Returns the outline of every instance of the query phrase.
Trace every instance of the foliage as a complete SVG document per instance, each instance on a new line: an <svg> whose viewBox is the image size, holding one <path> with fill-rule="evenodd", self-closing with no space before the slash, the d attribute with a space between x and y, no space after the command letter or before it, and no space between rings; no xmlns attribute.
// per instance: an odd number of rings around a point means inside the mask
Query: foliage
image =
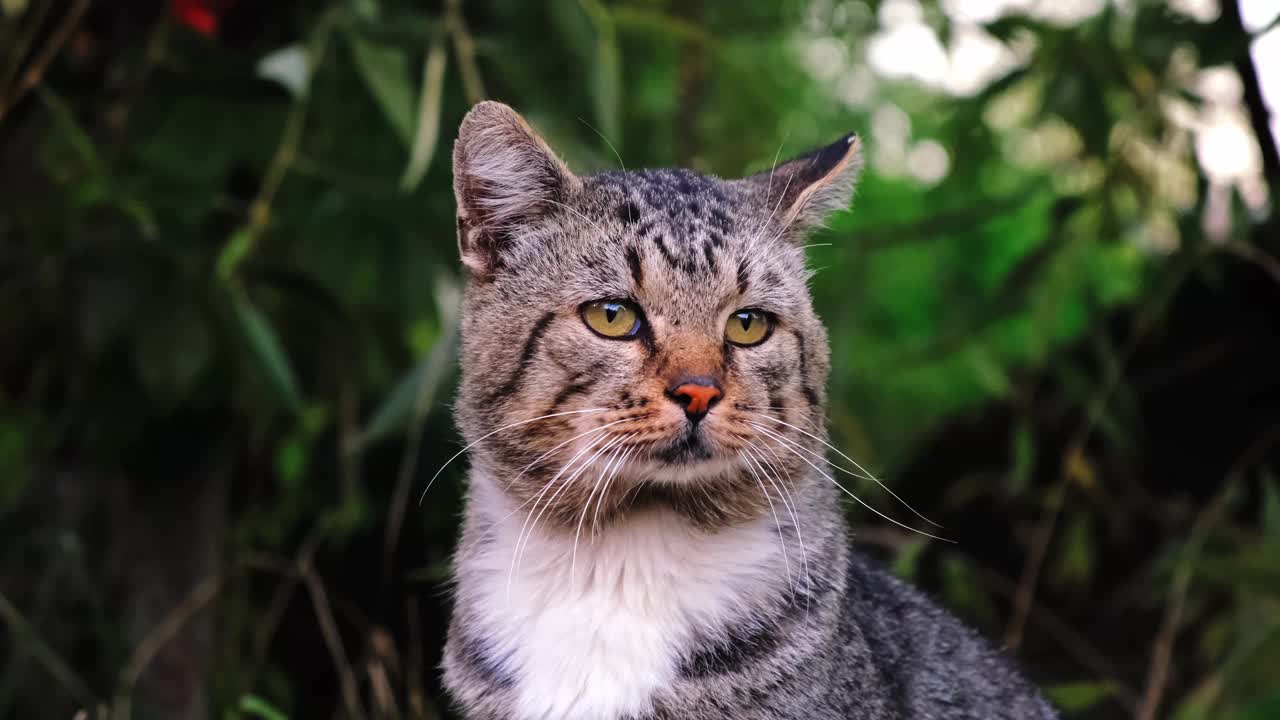
<svg viewBox="0 0 1280 720"><path fill-rule="evenodd" d="M449 162L451 133L474 100L494 96L520 109L578 171L679 164L733 177L856 129L866 137L870 162L851 213L834 219L809 250L818 306L832 332L832 439L947 526L959 544L922 543L858 513L859 538L987 631L1004 637L1070 717L1270 718L1280 685L1280 486L1274 406L1280 342L1258 314L1257 298L1276 300L1275 221L1227 187L1225 210L1210 207L1223 184L1202 166L1195 123L1215 102L1197 89L1204 68L1235 66L1256 111L1247 35L1231 2L1204 23L1150 0L1110 4L1066 22L1018 9L979 25L958 19L950 4L923 3L918 18L948 44L980 27L1011 59L996 76L961 93L871 71L862 58L911 2L680 2L657 0L231 2L89 3L5 2L0 39L0 513L4 519L0 590L17 608L5 625L22 630L0 669L0 716L66 716L95 700L146 713L148 664L143 650L207 619L208 693L195 699L219 717L444 717L435 673L446 608L439 592L454 532L464 460L448 465L420 508L413 501L458 447L449 418L458 282ZM205 569L220 580L205 604L134 580L125 528ZM182 532L184 504L139 499L185 492L207 467L224 467L215 535ZM1162 405L1147 381L1222 397L1219 427L1186 404ZM1278 182L1274 141L1254 124L1251 133L1269 189ZM1184 313L1191 297L1218 311L1225 347ZM139 601L153 591L172 598L174 616ZM1190 433L1167 430L1168 413L1189 413ZM1204 447L1165 445L1168 437L1199 438ZM1205 227L1212 212L1226 213L1225 231Z"/></svg>

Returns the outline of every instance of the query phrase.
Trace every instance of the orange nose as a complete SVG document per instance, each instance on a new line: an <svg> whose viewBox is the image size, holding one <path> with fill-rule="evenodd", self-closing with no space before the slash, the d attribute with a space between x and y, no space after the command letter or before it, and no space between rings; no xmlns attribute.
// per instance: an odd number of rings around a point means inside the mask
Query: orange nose
<svg viewBox="0 0 1280 720"><path fill-rule="evenodd" d="M682 383L671 389L669 393L673 400L682 405L687 416L694 420L701 419L722 395L721 391L710 379L699 379Z"/></svg>

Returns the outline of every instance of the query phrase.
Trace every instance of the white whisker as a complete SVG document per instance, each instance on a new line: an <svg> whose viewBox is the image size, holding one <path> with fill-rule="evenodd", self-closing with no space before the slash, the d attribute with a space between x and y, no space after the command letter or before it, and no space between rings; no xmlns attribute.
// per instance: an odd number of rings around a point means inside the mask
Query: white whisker
<svg viewBox="0 0 1280 720"><path fill-rule="evenodd" d="M759 474L751 464L747 449L743 448L740 453L750 461L746 466L757 483L769 506L777 527L788 585L795 591L789 560L786 549L785 535L772 500Z"/></svg>
<svg viewBox="0 0 1280 720"><path fill-rule="evenodd" d="M606 136L585 120L579 116L578 120L589 128L603 140L618 160L622 171L626 171L625 163L623 161L618 151Z"/></svg>
<svg viewBox="0 0 1280 720"><path fill-rule="evenodd" d="M755 423L751 423L753 427L783 443L783 447L791 452L822 475L828 479L847 495L858 503L878 516L902 528L921 535L948 543L954 543L954 541L919 530L896 520L873 508L846 488L835 479L790 446L792 442L763 426Z"/></svg>
<svg viewBox="0 0 1280 720"><path fill-rule="evenodd" d="M525 536L523 547L518 540L516 551L517 559L515 570L519 570L520 565L519 561L527 548L537 524L546 512L555 502L566 489L570 487L579 476L584 472L608 449L622 441L625 436L619 435L609 440L602 446L591 445L588 449L595 448L594 453L571 474L563 480L560 486L544 504L533 521L529 531ZM565 466L557 476L552 478L552 483L569 466Z"/></svg>
<svg viewBox="0 0 1280 720"><path fill-rule="evenodd" d="M795 502L786 485L777 474L777 468L781 467L787 474L788 480L792 481L791 475L786 469L780 458L766 443L764 447L777 461L777 466L763 461L763 456L760 452L760 446L748 442L754 450L753 454L762 473L778 490L783 502L791 517L793 525L796 531L802 557L802 568L805 578L806 600L806 614L809 607L809 597L812 591L812 582L807 559L807 552L803 539L799 520L794 508ZM765 468L766 465L774 468L774 477L770 478Z"/></svg>
<svg viewBox="0 0 1280 720"><path fill-rule="evenodd" d="M620 444L615 447L611 456L600 473L595 484L583 504L582 513L576 528L572 553L570 583L574 583L576 576L576 560L577 550L582 528L590 508L592 499L596 492L601 490L603 482L610 472L611 466L618 460L619 456L625 449ZM624 441L635 434L634 433L620 436L619 442Z"/></svg>
<svg viewBox="0 0 1280 720"><path fill-rule="evenodd" d="M760 413L754 413L758 416L791 428L819 442L852 464L865 475L859 475L848 470L841 468L833 463L829 463L834 467L854 476L873 481L886 491L897 501L923 520L939 528L944 527L929 519L915 509L908 503L891 490L887 485L877 478L857 462L821 437L808 432L803 429L779 419Z"/></svg>
<svg viewBox="0 0 1280 720"><path fill-rule="evenodd" d="M455 460L479 443L496 434L503 431L545 419L575 414L594 413L606 411L610 408L594 408L590 409L567 411L549 414L508 424L486 434L467 445L446 461L432 477L418 500L420 505L431 486L445 468Z"/></svg>
<svg viewBox="0 0 1280 720"><path fill-rule="evenodd" d="M599 426L595 427L574 436L558 444L535 459L523 468L519 474L513 479L507 483L508 487L511 486L528 472L532 468L538 464L543 460L561 448L581 438L635 418L624 418Z"/></svg>
<svg viewBox="0 0 1280 720"><path fill-rule="evenodd" d="M573 213L594 227L601 235L601 237L608 237L608 235L600 225L576 209L564 203L547 198L541 198L539 202L546 202L563 208Z"/></svg>
<svg viewBox="0 0 1280 720"><path fill-rule="evenodd" d="M600 440L596 439L580 450L558 471L552 477L538 494L533 499L533 506L528 513L516 540L511 567L509 572L507 592L509 598L511 586L521 552L522 544L528 544L525 539L526 529L530 538L533 530L530 526L531 521L535 523L534 513L538 508L538 503L559 477L567 470L575 464L578 459L595 448ZM597 431L603 430L604 426L593 429ZM538 519L543 515L539 511ZM554 500L554 496L548 503Z"/></svg>
<svg viewBox="0 0 1280 720"><path fill-rule="evenodd" d="M594 539L599 529L599 514L604 499L614 479L620 470L629 460L634 453L640 446L632 446L625 449L621 460L616 464L606 482L597 501L593 516L591 540L594 544Z"/></svg>
<svg viewBox="0 0 1280 720"><path fill-rule="evenodd" d="M757 232L752 237L747 246L748 254L755 249L757 242L764 234L767 230L782 202L785 199L787 191L792 180L795 176L795 173L788 175L787 180L775 206L768 217ZM766 197L771 193L772 179L772 170L771 172L769 186ZM775 237L779 237L789 226L789 222Z"/></svg>

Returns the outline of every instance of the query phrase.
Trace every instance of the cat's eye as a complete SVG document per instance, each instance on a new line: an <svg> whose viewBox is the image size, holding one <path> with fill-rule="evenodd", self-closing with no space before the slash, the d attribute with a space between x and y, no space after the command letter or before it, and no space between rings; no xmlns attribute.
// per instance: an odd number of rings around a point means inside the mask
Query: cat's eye
<svg viewBox="0 0 1280 720"><path fill-rule="evenodd" d="M725 336L728 341L738 346L750 346L759 344L769 337L772 327L772 318L764 311L753 309L744 309L735 312L729 317L725 327Z"/></svg>
<svg viewBox="0 0 1280 720"><path fill-rule="evenodd" d="M614 339L627 339L635 337L639 331L641 324L640 313L633 304L619 300L603 300L585 303L582 307L581 312L583 320L590 329L604 337Z"/></svg>

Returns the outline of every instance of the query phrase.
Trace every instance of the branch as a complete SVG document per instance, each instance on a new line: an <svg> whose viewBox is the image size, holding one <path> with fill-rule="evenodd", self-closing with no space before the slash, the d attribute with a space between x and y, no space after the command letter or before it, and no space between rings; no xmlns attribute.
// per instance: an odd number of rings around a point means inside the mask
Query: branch
<svg viewBox="0 0 1280 720"><path fill-rule="evenodd" d="M1201 552L1210 534L1233 495L1235 489L1245 472L1264 458L1266 451L1280 441L1280 426L1273 426L1271 430L1247 448L1229 472L1219 493L1197 516L1188 540L1180 555L1169 591L1166 609L1152 646L1151 654L1152 658L1142 703L1135 714L1135 720L1155 720L1168 683L1174 643L1181 625L1194 571Z"/></svg>
<svg viewBox="0 0 1280 720"><path fill-rule="evenodd" d="M81 703L85 707L91 707L97 703L95 695L69 665L45 642L4 594L0 592L0 618L10 629L13 638L26 644L30 653L43 665L50 675Z"/></svg>
<svg viewBox="0 0 1280 720"><path fill-rule="evenodd" d="M448 32L453 41L457 61L465 93L470 104L478 103L486 97L482 76L475 59L475 43L466 23L461 8L461 0L449 0L446 7L445 21Z"/></svg>
<svg viewBox="0 0 1280 720"><path fill-rule="evenodd" d="M116 718L130 718L130 695L142 674L167 643L174 639L191 618L211 603L221 589L225 579L222 575L213 575L198 583L178 605L172 609L155 629L139 643L132 654L128 663L122 671L113 706L112 716Z"/></svg>
<svg viewBox="0 0 1280 720"><path fill-rule="evenodd" d="M1264 175L1273 189L1280 180L1280 153L1270 129L1270 114L1263 97L1257 71L1247 50L1251 36L1244 27L1237 0L1226 0L1221 3L1222 13L1220 21L1229 32L1244 39L1245 51L1238 56L1234 64L1244 86L1244 99L1249 115L1251 124L1262 155Z"/></svg>
<svg viewBox="0 0 1280 720"><path fill-rule="evenodd" d="M47 69L65 44L74 29L78 26L89 6L89 0L76 0L76 2L63 18L62 22L53 33L40 53L35 58L29 68L20 79L13 93L0 100L0 122L8 112L18 103L26 93L40 84Z"/></svg>

